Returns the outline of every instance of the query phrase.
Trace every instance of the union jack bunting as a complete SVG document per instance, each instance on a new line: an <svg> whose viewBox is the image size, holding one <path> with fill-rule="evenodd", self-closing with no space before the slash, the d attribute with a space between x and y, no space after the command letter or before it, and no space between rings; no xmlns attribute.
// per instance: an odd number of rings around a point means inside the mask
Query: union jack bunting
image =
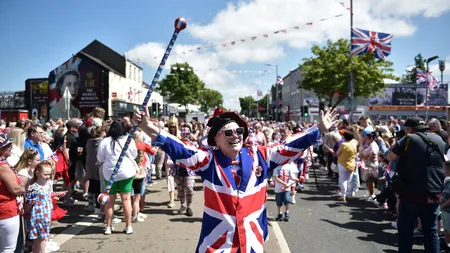
<svg viewBox="0 0 450 253"><path fill-rule="evenodd" d="M268 228L266 206L266 191L269 172L280 166L293 161L299 157L304 150L320 140L320 134L319 129L315 126L302 133L295 134L291 136L282 144L270 146L261 146L252 149L242 148L238 158L239 164L234 163L219 150L215 149L196 149L184 144L174 136L162 131L157 137L155 141L163 143L162 148L172 159L178 165L194 171L201 176L204 187L204 208L202 228L196 252L264 252L264 243L268 236Z"/></svg>
<svg viewBox="0 0 450 253"><path fill-rule="evenodd" d="M393 36L392 34L383 33L364 30L356 28L352 28L351 37L351 55L360 55L369 53L373 53L376 58L386 60L386 58L391 52L391 40Z"/></svg>

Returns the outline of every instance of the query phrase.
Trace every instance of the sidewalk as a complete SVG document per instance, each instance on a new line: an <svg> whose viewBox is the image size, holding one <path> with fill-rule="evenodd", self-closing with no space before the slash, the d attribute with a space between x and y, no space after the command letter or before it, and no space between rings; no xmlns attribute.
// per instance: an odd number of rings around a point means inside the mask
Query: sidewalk
<svg viewBox="0 0 450 253"><path fill-rule="evenodd" d="M116 232L108 236L103 234L104 224L98 222L94 219L95 215L90 215L83 211L82 206L86 203L80 202L74 207L69 209L68 216L60 220L60 223L53 226L52 231L55 235L53 241L58 242L61 248L59 252L129 252L133 253L140 252L194 252L198 241L202 222L203 202L203 193L201 184L198 180L194 189L193 203L192 208L194 213L194 217L188 217L184 214L177 214L179 203L175 208L171 209L167 208L168 196L165 180L161 180L149 188L150 192L146 197L146 204L145 213L148 216L143 223L133 223L134 234L130 235L126 235L120 232L124 229L124 222L114 225ZM265 252L282 252L272 226L269 226L269 236L270 240L265 243ZM122 218L121 209L119 212L115 212L118 217Z"/></svg>

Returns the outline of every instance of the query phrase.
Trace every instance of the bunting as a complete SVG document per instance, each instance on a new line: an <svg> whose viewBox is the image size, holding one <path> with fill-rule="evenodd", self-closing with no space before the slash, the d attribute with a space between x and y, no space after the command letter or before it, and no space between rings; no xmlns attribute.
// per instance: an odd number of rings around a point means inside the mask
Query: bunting
<svg viewBox="0 0 450 253"><path fill-rule="evenodd" d="M309 21L299 25L275 31L271 33L263 33L265 34L251 36L247 38L242 38L238 40L234 40L229 42L225 42L214 44L210 44L202 46L199 46L195 48L175 54L176 53L170 53L173 55L179 55L183 54L184 55L191 52L198 51L211 48L224 48L236 46L240 43L244 43L250 41L254 41L260 39L266 39L270 37L270 34L275 35L286 34L290 31L300 30L300 26L312 26L316 23L318 23L330 20L344 16L344 13L331 16L327 18L322 18L315 21ZM145 64L144 60L138 57L135 61L141 64ZM340 4L348 10L349 10L343 2L337 2ZM154 56L153 59L160 59L162 56Z"/></svg>

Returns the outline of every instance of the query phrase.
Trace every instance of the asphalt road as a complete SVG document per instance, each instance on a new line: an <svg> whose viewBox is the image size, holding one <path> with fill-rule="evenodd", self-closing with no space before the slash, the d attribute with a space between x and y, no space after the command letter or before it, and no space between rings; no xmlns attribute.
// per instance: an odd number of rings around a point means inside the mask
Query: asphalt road
<svg viewBox="0 0 450 253"><path fill-rule="evenodd" d="M364 188L357 192L359 199L343 204L337 201L336 183L326 177L326 171L318 168L317 175L319 190L317 190L312 170L310 170L311 179L306 184L306 188L302 193L298 193L296 197L296 205L291 205L290 212L291 221L287 222L278 222L287 242L291 252L337 253L341 252L345 253L360 252L368 253L375 252L397 252L397 231L391 227L391 222L396 219L392 214L380 209L372 202L367 201L363 195L368 193ZM414 252L423 252L423 238L419 234L415 239ZM268 202L268 208L270 215L274 216L277 212L274 200Z"/></svg>

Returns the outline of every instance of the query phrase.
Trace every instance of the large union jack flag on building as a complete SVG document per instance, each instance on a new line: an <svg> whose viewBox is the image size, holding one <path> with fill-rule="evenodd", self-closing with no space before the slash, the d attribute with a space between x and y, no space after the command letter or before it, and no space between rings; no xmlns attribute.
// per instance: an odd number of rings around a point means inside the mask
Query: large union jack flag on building
<svg viewBox="0 0 450 253"><path fill-rule="evenodd" d="M360 55L369 53L373 53L376 58L386 60L386 58L391 52L391 40L393 36L392 34L377 32L369 31L357 28L352 28L351 39L351 55Z"/></svg>
<svg viewBox="0 0 450 253"><path fill-rule="evenodd" d="M172 135L162 132L158 135L156 141L163 144L162 148L176 164L194 171L201 176L204 187L204 209L202 227L199 241L196 252L236 252L247 253L264 251L264 243L268 236L268 222L266 210L266 190L269 171L297 159L306 148L320 140L320 133L316 127L312 127L305 132L292 135L282 144L271 146L261 146L252 149L242 148L237 161L233 161L218 150L208 149L198 149L184 144Z"/></svg>

